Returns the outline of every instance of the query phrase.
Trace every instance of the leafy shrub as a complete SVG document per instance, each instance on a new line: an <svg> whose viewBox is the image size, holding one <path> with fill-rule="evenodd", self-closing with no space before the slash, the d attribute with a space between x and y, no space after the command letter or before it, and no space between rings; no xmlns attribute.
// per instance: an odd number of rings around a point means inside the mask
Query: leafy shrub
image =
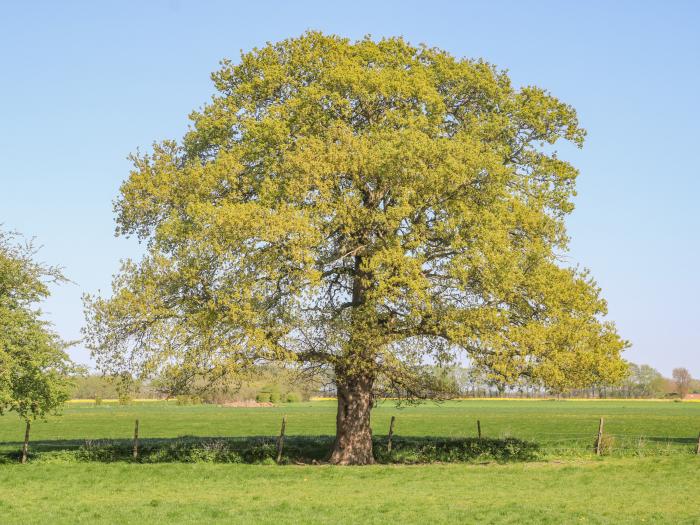
<svg viewBox="0 0 700 525"><path fill-rule="evenodd" d="M408 437L394 434L391 453L387 452L386 436L375 436L373 440L375 459L380 464L421 464L439 462L451 463L516 462L554 458L562 455L591 458L595 451L590 438L584 438L571 450L551 449L545 444L540 448L537 444L513 438L464 438ZM138 463L236 463L275 464L276 455L276 437L270 436L223 438L208 438L186 436L178 438L140 439ZM35 447L30 450L30 461L36 463L109 462L133 463L133 443L130 439L59 443L55 448ZM679 446L672 441L657 441L653 438L638 438L631 444L618 437L613 450L612 436L604 436L603 452L607 457L621 455L666 456L695 454L695 449L685 444ZM326 462L334 440L333 436L291 436L285 438L282 464ZM0 465L19 462L19 446L12 449L0 451Z"/></svg>
<svg viewBox="0 0 700 525"><path fill-rule="evenodd" d="M86 461L113 462L122 459L121 446L116 442L105 440L86 440L84 444L78 449L77 457L79 460Z"/></svg>
<svg viewBox="0 0 700 525"><path fill-rule="evenodd" d="M189 449L189 458L191 462L206 462L210 463L217 462L230 462L230 450L228 444L223 440L213 440L195 445Z"/></svg>
<svg viewBox="0 0 700 525"><path fill-rule="evenodd" d="M211 404L222 405L231 401L233 401L233 396L226 392L212 391L203 393L201 399L202 403Z"/></svg>
<svg viewBox="0 0 700 525"><path fill-rule="evenodd" d="M29 454L28 459L34 463L41 463L62 464L75 463L80 460L76 454L75 450L51 450L37 454Z"/></svg>
<svg viewBox="0 0 700 525"><path fill-rule="evenodd" d="M291 403L295 403L300 402L302 401L302 397L300 393L296 392L289 392L286 396L286 402Z"/></svg>
<svg viewBox="0 0 700 525"><path fill-rule="evenodd" d="M601 455L605 455L611 453L614 447L615 441L615 437L607 434L603 434L601 437L599 446Z"/></svg>
<svg viewBox="0 0 700 525"><path fill-rule="evenodd" d="M520 461L529 461L539 458L539 448L537 444L513 438L497 439L483 438L449 439L424 437L418 438L404 438L395 436L392 445L392 451L388 454L385 441L374 440L374 450L377 461L381 463L397 463L412 464L438 462L456 462L495 461L499 462Z"/></svg>
<svg viewBox="0 0 700 525"><path fill-rule="evenodd" d="M102 397L98 396L100 395L95 395L94 401L96 406L102 405L103 401Z"/></svg>
<svg viewBox="0 0 700 525"><path fill-rule="evenodd" d="M512 438L500 439L409 437L394 436L392 453L386 452L386 438L374 437L374 455L378 463L415 464L438 462L529 461L540 457L537 445ZM141 441L138 461L142 463L236 463L275 464L277 455L275 437L209 438L186 436L175 439L145 439ZM31 458L33 462L65 463L70 462L133 462L133 444L131 440L98 440L86 441L77 449L42 451L34 451ZM287 436L282 463L292 464L298 462L310 463L326 461L333 442L333 436ZM0 455L0 463L17 461L18 453L14 450L12 454Z"/></svg>
<svg viewBox="0 0 700 525"><path fill-rule="evenodd" d="M132 397L128 395L123 394L119 396L118 400L118 404L121 405L130 405L134 402Z"/></svg>
<svg viewBox="0 0 700 525"><path fill-rule="evenodd" d="M274 393L270 393L270 402L275 404L280 402L281 398L280 394L277 392L272 392Z"/></svg>
<svg viewBox="0 0 700 525"><path fill-rule="evenodd" d="M277 451L275 441L262 438L253 443L251 446L244 451L244 458L247 463L266 463L270 460L274 461L276 459Z"/></svg>
<svg viewBox="0 0 700 525"><path fill-rule="evenodd" d="M256 395L256 401L259 403L263 403L270 402L271 398L271 394L268 392L261 392Z"/></svg>
<svg viewBox="0 0 700 525"><path fill-rule="evenodd" d="M200 396L192 395L178 395L176 398L176 404L180 406L195 405L199 405L203 402Z"/></svg>

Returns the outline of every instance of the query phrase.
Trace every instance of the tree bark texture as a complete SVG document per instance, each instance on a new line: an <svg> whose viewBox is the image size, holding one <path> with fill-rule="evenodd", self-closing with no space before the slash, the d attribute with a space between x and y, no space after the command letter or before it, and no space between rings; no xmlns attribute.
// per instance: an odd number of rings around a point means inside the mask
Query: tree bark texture
<svg viewBox="0 0 700 525"><path fill-rule="evenodd" d="M341 465L366 465L374 463L370 422L370 416L372 405L372 381L365 378L355 378L338 384L338 399L336 429L336 438L330 459L331 463Z"/></svg>

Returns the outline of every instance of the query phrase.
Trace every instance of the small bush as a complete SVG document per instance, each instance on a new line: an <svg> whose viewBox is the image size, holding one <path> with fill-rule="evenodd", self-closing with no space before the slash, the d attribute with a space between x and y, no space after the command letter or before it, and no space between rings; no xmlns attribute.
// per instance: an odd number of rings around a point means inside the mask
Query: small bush
<svg viewBox="0 0 700 525"><path fill-rule="evenodd" d="M275 441L262 438L253 443L244 450L243 455L244 460L249 463L263 463L274 462L277 454Z"/></svg>
<svg viewBox="0 0 700 525"><path fill-rule="evenodd" d="M261 392L256 395L256 401L259 403L265 403L270 402L271 398L271 394L268 392Z"/></svg>
<svg viewBox="0 0 700 525"><path fill-rule="evenodd" d="M275 404L280 402L281 398L280 394L277 392L271 392L269 396L270 398L270 402Z"/></svg>
<svg viewBox="0 0 700 525"><path fill-rule="evenodd" d="M181 406L194 405L199 405L202 403L202 399L200 396L192 395L177 395L176 398L176 404Z"/></svg>
<svg viewBox="0 0 700 525"><path fill-rule="evenodd" d="M286 396L286 402L291 403L297 403L302 401L302 399L301 395L297 392L289 392Z"/></svg>
<svg viewBox="0 0 700 525"><path fill-rule="evenodd" d="M196 463L201 462L213 463L216 462L239 462L237 461L231 461L232 455L228 444L223 440L216 440L212 441L196 444L189 449L189 460Z"/></svg>
<svg viewBox="0 0 700 525"><path fill-rule="evenodd" d="M95 395L94 401L96 406L102 405L103 401L103 400L99 395Z"/></svg>
<svg viewBox="0 0 700 525"><path fill-rule="evenodd" d="M78 460L85 461L111 462L121 460L124 454L123 451L124 447L117 442L106 440L86 440L84 444L79 448L76 455Z"/></svg>
<svg viewBox="0 0 700 525"><path fill-rule="evenodd" d="M225 392L206 392L201 396L202 403L209 404L223 405L224 404L234 400L232 396Z"/></svg>
<svg viewBox="0 0 700 525"><path fill-rule="evenodd" d="M127 395L120 395L118 399L118 404L121 405L130 405L133 403L133 399L131 396Z"/></svg>
<svg viewBox="0 0 700 525"><path fill-rule="evenodd" d="M607 434L603 434L601 438L599 447L601 455L605 455L609 454L612 450L615 443L615 437Z"/></svg>
<svg viewBox="0 0 700 525"><path fill-rule="evenodd" d="M404 438L395 436L391 453L386 451L386 443L375 439L374 446L375 458L381 463L392 463L415 464L437 462L475 462L494 461L498 462L527 461L538 459L540 455L539 447L534 443L528 442L513 438L498 439L482 438L468 438L464 439L454 438Z"/></svg>
<svg viewBox="0 0 700 525"><path fill-rule="evenodd" d="M271 398L275 396L279 397L279 399L284 399L282 396L281 391L279 386L275 384L268 384L259 389L259 393L264 394L270 394Z"/></svg>

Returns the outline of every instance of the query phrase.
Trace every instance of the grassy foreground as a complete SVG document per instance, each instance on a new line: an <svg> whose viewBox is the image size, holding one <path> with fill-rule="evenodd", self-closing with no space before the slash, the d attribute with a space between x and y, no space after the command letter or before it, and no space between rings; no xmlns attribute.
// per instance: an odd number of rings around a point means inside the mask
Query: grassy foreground
<svg viewBox="0 0 700 525"><path fill-rule="evenodd" d="M0 514L4 525L42 523L343 523L554 523L650 523L687 524L700 523L700 509L695 502L700 473L700 460L693 457L660 458L587 460L578 462L459 465L344 467L223 465L209 464L53 464L7 465L0 468Z"/></svg>
<svg viewBox="0 0 700 525"><path fill-rule="evenodd" d="M416 459L416 446L430 449L424 460L463 461L467 464L379 465L368 467L294 466L294 447L308 447L320 460L329 448L334 428L334 402L301 403L270 408L231 408L212 406L178 406L173 403L138 403L130 406L70 404L62 417L33 425L30 464L15 464L24 426L14 415L0 416L0 522L4 525L43 523L394 523L635 523L700 524L700 507L694 502L700 481L700 458L693 454L700 423L700 404L627 401L507 401L473 400L398 409L390 403L379 406L373 413L375 449L381 462L392 463L396 456L386 456L384 441L391 416L396 415L397 450L405 442ZM463 445L487 447L520 440L538 446L537 462L527 455L455 454ZM276 434L283 414L288 415L286 465L271 465ZM614 444L603 458L595 458L592 448L600 416ZM130 439L136 417L141 421L142 455L137 464L130 459ZM263 455L251 462L233 450L236 443L262 444ZM441 455L429 447L437 443L460 444ZM474 440L477 418L482 424L484 439Z"/></svg>

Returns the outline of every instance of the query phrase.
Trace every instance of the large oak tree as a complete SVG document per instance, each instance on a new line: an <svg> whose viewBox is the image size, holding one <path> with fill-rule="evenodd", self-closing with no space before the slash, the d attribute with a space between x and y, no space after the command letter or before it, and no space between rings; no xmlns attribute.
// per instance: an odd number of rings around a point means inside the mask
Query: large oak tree
<svg viewBox="0 0 700 525"><path fill-rule="evenodd" d="M378 394L428 399L439 394L440 382L424 372L426 363L442 363L461 354L506 385L524 377L557 390L620 378L625 368L619 356L625 344L605 319L606 305L589 274L559 264L568 243L563 220L571 210L577 170L552 152L552 145L561 139L582 146L584 135L573 109L538 87L513 88L507 74L480 60L457 59L442 50L410 44L399 38L357 41L312 32L243 54L238 64L227 61L212 75L217 93L203 109L192 114L193 125L182 141L157 142L152 152L133 156L134 167L115 204L119 235L135 235L147 242L147 253L139 263L127 261L114 281L112 298L87 297L88 339L101 368L112 373L128 371L149 375L175 369L219 378L234 375L257 361L286 361L333 370L338 395L337 434L330 461L340 464L367 464L373 461L369 413Z"/></svg>

